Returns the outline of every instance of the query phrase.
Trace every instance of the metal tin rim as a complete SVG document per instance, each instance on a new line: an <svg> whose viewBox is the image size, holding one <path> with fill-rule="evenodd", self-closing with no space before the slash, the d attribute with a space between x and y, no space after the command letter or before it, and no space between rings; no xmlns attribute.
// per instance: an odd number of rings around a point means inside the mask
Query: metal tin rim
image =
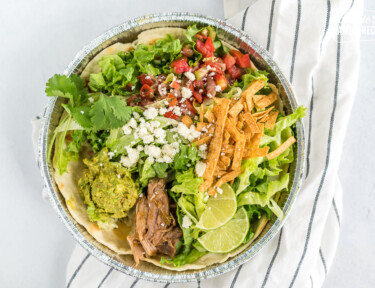
<svg viewBox="0 0 375 288"><path fill-rule="evenodd" d="M47 159L47 136L50 119L56 100L54 97L48 103L42 116L41 129L39 140L39 149L38 154L41 174L52 205L62 221L81 246L101 261L119 271L131 276L140 278L146 280L160 282L186 282L209 278L217 276L232 270L246 262L255 256L274 237L284 224L289 215L299 190L301 184L304 167L305 158L304 151L305 142L304 129L302 121L298 121L296 126L297 136L297 158L296 171L290 193L283 209L285 217L281 220L276 220L264 236L252 247L229 261L214 268L209 267L204 271L187 274L181 274L173 275L152 273L141 271L123 264L117 261L95 247L83 236L65 212L55 192L52 177L48 168ZM295 110L298 106L293 90L291 85L275 62L267 51L253 40L244 32L236 28L222 20L198 14L194 14L178 12L147 15L134 19L114 27L110 29L92 41L81 50L70 63L63 74L70 75L86 55L93 49L100 44L116 35L125 31L148 23L152 23L168 21L187 21L204 23L208 25L219 26L250 46L270 65L284 87L292 109Z"/></svg>

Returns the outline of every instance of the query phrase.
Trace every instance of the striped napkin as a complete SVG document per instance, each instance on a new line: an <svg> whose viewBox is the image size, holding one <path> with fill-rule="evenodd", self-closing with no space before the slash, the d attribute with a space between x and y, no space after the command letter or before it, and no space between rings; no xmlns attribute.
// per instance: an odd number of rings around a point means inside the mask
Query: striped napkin
<svg viewBox="0 0 375 288"><path fill-rule="evenodd" d="M228 22L244 30L256 41L270 52L292 84L300 104L308 107L307 116L304 120L306 131L306 151L307 164L302 187L293 209L285 225L272 241L253 259L235 270L215 278L186 284L172 284L154 283L136 279L116 271L102 263L77 245L69 262L67 270L66 287L250 287L321 287L334 258L339 235L341 219L342 191L337 173L344 137L357 85L359 64L359 43L362 1L358 0L282 0L223 0ZM246 9L238 13L239 9L249 4Z"/></svg>

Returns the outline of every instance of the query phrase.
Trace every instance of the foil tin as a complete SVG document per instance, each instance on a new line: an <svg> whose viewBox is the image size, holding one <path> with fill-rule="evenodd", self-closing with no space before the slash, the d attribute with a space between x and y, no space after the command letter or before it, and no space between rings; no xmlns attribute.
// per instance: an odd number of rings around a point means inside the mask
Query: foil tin
<svg viewBox="0 0 375 288"><path fill-rule="evenodd" d="M285 216L281 221L275 217L269 221L265 228L256 240L243 252L223 263L210 266L200 270L191 270L180 272L167 270L145 263L136 268L133 265L132 256L122 256L117 254L97 241L81 226L73 219L67 208L65 201L53 179L53 169L50 161L47 157L47 148L54 130L58 123L62 113L61 99L53 99L49 101L43 113L39 143L39 159L41 174L52 205L63 223L72 234L80 245L102 262L128 275L150 281L165 282L189 282L214 277L232 270L253 258L274 237L284 224L296 199L302 179L304 164L304 151L305 141L303 123L299 120L296 125L297 143L295 150L297 157L290 167L291 177L289 193L283 193L279 202ZM95 39L81 50L70 63L64 72L67 76L73 73L80 73L91 59L103 49L116 42L128 43L134 41L139 33L149 29L163 27L180 27L185 28L194 23L205 26L209 25L217 28L219 37L235 47L252 55L251 59L259 69L269 71L270 82L282 87L281 95L284 105L285 112L288 114L294 111L298 106L292 87L268 52L245 33L222 20L197 14L181 13L165 13L149 15L134 19L112 28Z"/></svg>

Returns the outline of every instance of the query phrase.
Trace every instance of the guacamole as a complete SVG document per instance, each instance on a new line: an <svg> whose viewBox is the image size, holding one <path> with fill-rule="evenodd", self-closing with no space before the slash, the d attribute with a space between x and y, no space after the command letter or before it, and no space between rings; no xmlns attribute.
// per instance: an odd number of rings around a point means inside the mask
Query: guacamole
<svg viewBox="0 0 375 288"><path fill-rule="evenodd" d="M83 161L87 167L78 183L81 196L85 204L88 205L87 213L90 220L99 224L110 221L110 218L122 218L127 216L127 212L134 206L138 197L138 186L133 181L128 170L122 167L120 163L109 162L108 149L104 147L96 156L91 159L84 159Z"/></svg>

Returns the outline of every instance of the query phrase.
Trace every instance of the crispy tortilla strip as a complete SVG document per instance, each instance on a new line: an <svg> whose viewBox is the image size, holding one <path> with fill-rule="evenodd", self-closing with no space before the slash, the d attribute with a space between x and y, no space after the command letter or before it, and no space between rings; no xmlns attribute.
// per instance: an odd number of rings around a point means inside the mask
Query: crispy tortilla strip
<svg viewBox="0 0 375 288"><path fill-rule="evenodd" d="M235 147L231 169L234 170L239 170L241 166L242 160L246 142L244 138L236 142Z"/></svg>
<svg viewBox="0 0 375 288"><path fill-rule="evenodd" d="M237 101L229 111L228 114L234 118L238 118L237 117L242 110L244 109L242 97L241 99Z"/></svg>
<svg viewBox="0 0 375 288"><path fill-rule="evenodd" d="M259 119L260 118L267 114L273 109L274 109L274 106L270 107L269 109L259 112L252 114L253 118Z"/></svg>
<svg viewBox="0 0 375 288"><path fill-rule="evenodd" d="M266 156L269 150L269 147L263 147L261 148L249 149L245 155L244 159L249 159L253 158L262 157Z"/></svg>
<svg viewBox="0 0 375 288"><path fill-rule="evenodd" d="M226 170L216 169L214 173L214 176L220 178L228 172Z"/></svg>
<svg viewBox="0 0 375 288"><path fill-rule="evenodd" d="M264 115L263 117L259 118L258 122L262 123L266 122L269 118L269 115Z"/></svg>
<svg viewBox="0 0 375 288"><path fill-rule="evenodd" d="M233 154L234 152L234 146L232 145L227 144L223 144L222 150L221 148L222 153L229 154Z"/></svg>
<svg viewBox="0 0 375 288"><path fill-rule="evenodd" d="M200 185L200 191L203 192L209 188L213 182L213 174L215 170L220 156L223 139L224 128L227 118L230 100L223 98L220 106L221 106L216 115L217 121L215 130L214 135L211 141L207 158L207 165L203 177L205 179L204 183Z"/></svg>
<svg viewBox="0 0 375 288"><path fill-rule="evenodd" d="M229 144L230 134L228 131L224 131L223 144L224 145Z"/></svg>
<svg viewBox="0 0 375 288"><path fill-rule="evenodd" d="M259 133L261 132L255 120L250 113L244 113L244 115L243 116L246 123L250 129L252 134Z"/></svg>
<svg viewBox="0 0 375 288"><path fill-rule="evenodd" d="M196 147L200 146L204 144L209 144L211 141L212 137L210 136L205 136L193 142L192 143L196 145Z"/></svg>
<svg viewBox="0 0 375 288"><path fill-rule="evenodd" d="M246 122L245 121L244 129L244 133L245 139L248 143L249 142L253 134L250 127L248 126Z"/></svg>
<svg viewBox="0 0 375 288"><path fill-rule="evenodd" d="M221 155L219 159L219 161L220 161L224 163L226 167L230 166L231 161L230 157L229 157L225 155Z"/></svg>
<svg viewBox="0 0 375 288"><path fill-rule="evenodd" d="M198 131L202 131L202 129L207 128L208 125L210 125L209 123L199 122L197 124L196 130Z"/></svg>
<svg viewBox="0 0 375 288"><path fill-rule="evenodd" d="M221 187L223 184L233 180L238 176L242 173L241 172L240 170L235 170L237 171L232 171L224 175L218 180L214 186L217 187Z"/></svg>
<svg viewBox="0 0 375 288"><path fill-rule="evenodd" d="M270 153L266 155L267 159L270 160L277 157L281 154L290 146L297 141L296 140L292 135L290 138L289 138L276 149Z"/></svg>
<svg viewBox="0 0 375 288"><path fill-rule="evenodd" d="M242 131L243 127L244 119L239 118L238 122L237 122L236 126L239 131Z"/></svg>
<svg viewBox="0 0 375 288"><path fill-rule="evenodd" d="M257 123L259 130L260 128L260 133L255 133L246 147L247 149L251 149L258 148L261 140L263 138L264 134L264 124L262 123Z"/></svg>
<svg viewBox="0 0 375 288"><path fill-rule="evenodd" d="M235 125L232 120L228 118L226 121L225 126L226 131L228 131L230 135L231 135L235 142L239 141L245 138L244 137L241 133L240 133Z"/></svg>
<svg viewBox="0 0 375 288"><path fill-rule="evenodd" d="M214 123L216 119L215 118L214 114L213 113L209 108L204 115L204 116L208 121L210 123Z"/></svg>
<svg viewBox="0 0 375 288"><path fill-rule="evenodd" d="M259 80L255 80L251 82L247 88L242 92L242 97L249 95L253 95L257 92L264 87L265 83L264 80L260 79ZM250 109L251 106L247 107Z"/></svg>
<svg viewBox="0 0 375 288"><path fill-rule="evenodd" d="M225 170L226 171L228 167L229 166L226 166L224 162L220 161L217 163L217 164L216 168L221 170Z"/></svg>
<svg viewBox="0 0 375 288"><path fill-rule="evenodd" d="M202 103L200 106L200 113L199 118L201 123L202 122L203 124L204 120L204 106Z"/></svg>
<svg viewBox="0 0 375 288"><path fill-rule="evenodd" d="M279 113L279 111L271 111L269 115L269 117L265 124L265 128L270 129L268 130L272 130L274 128L277 118L277 117Z"/></svg>
<svg viewBox="0 0 375 288"><path fill-rule="evenodd" d="M254 96L251 94L249 94L245 96L246 103L247 109L246 109L247 111L245 112L251 112L253 110L254 106L252 97Z"/></svg>
<svg viewBox="0 0 375 288"><path fill-rule="evenodd" d="M262 109L269 106L275 102L278 98L278 96L276 93L272 92L268 95L254 95L253 98L255 105L260 109ZM258 96L262 96L263 97L258 97Z"/></svg>
<svg viewBox="0 0 375 288"><path fill-rule="evenodd" d="M191 118L187 115L185 115L181 118L181 122L183 122L189 129L190 127L190 126L194 124L194 123Z"/></svg>
<svg viewBox="0 0 375 288"><path fill-rule="evenodd" d="M212 197L215 197L216 193L217 193L216 189L215 189L212 187L211 186L208 190L208 195Z"/></svg>

